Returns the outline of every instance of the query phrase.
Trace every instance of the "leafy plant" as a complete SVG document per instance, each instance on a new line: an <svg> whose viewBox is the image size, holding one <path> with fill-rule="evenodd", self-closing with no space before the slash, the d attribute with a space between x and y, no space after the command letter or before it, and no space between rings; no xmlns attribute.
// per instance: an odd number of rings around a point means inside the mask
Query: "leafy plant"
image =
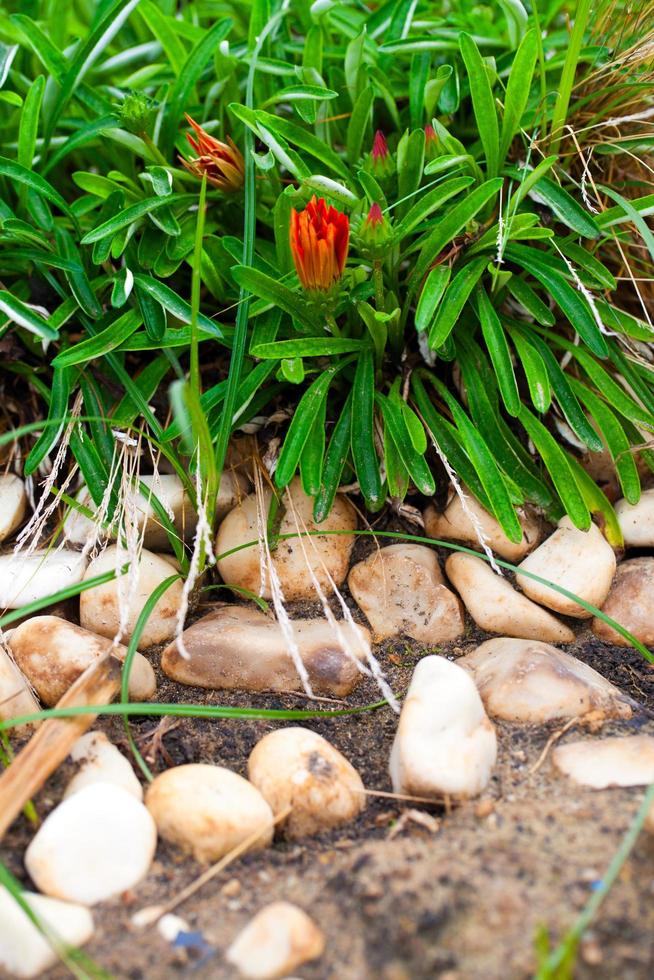
<svg viewBox="0 0 654 980"><path fill-rule="evenodd" d="M29 391L30 412L50 420L39 438L26 438L25 473L39 472L66 434L73 406L79 419L68 434L70 452L97 504L112 492L115 432L132 428L181 476L194 500L196 457L208 501L222 469L232 429L283 406L294 414L282 443L274 480L282 489L298 471L320 519L328 512L339 484L356 483L369 511L412 493L430 495L447 481L442 459L497 518L511 540L520 537L516 508L533 502L554 519L566 512L583 529L600 512L614 544L620 533L609 502L579 466L579 454L609 452L625 496L634 503L640 494L640 465L654 469L648 434L654 431L650 322L630 284L617 277L616 249L639 240L654 251L646 221L653 199L627 180L617 187L595 163L591 206L587 163L580 180L571 162L568 120L578 118L587 77L594 105L601 101L605 65L616 64L632 103L645 69L643 59L623 58L625 39L593 36L590 4L576 5L570 35L555 3L528 10L519 3L443 12L432 5L382 4L373 10L357 4L221 4L219 20L201 6L136 0L67 5L47 0L0 19L2 121L0 125L0 359L19 403ZM324 281L309 281L289 232L292 220L304 221L314 195L349 227L349 242ZM211 154L231 179L198 181ZM160 392L171 383L172 422ZM583 161L584 131L574 137ZM604 114L618 110L607 94Z"/></svg>

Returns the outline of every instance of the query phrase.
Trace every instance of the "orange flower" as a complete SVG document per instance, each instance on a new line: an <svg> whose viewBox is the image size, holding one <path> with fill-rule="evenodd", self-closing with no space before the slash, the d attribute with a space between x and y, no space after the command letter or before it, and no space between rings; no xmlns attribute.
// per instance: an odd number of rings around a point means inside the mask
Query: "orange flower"
<svg viewBox="0 0 654 980"><path fill-rule="evenodd" d="M194 128L197 139L187 133L187 139L197 156L189 160L179 157L185 168L199 178L206 174L207 182L225 192L239 191L244 181L244 162L242 154L229 137L227 143L223 143L209 134L186 113L187 122Z"/></svg>
<svg viewBox="0 0 654 980"><path fill-rule="evenodd" d="M347 258L349 239L349 219L346 215L327 205L323 198L317 199L314 195L303 212L299 213L293 208L291 215L290 234L291 250L299 279L304 289L327 291L342 275Z"/></svg>

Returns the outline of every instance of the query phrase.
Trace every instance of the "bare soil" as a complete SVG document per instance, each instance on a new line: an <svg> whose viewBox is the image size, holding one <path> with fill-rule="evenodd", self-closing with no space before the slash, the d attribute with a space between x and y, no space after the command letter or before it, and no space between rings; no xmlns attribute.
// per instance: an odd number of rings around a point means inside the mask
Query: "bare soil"
<svg viewBox="0 0 654 980"><path fill-rule="evenodd" d="M154 927L137 931L129 920L139 908L167 901L204 869L162 841L149 877L133 892L94 908L97 932L85 951L113 977L127 980L235 977L222 954L255 912L272 900L289 900L306 909L327 934L326 952L321 959L298 970L303 980L521 980L532 976L536 965L534 937L544 925L554 942L564 934L600 880L642 798L643 789L583 790L555 772L548 758L534 774L529 773L557 726L498 725L500 756L492 781L483 797L446 812L440 806L423 807L373 795L360 819L345 828L300 842L279 842L234 864L177 910L196 935L187 949L170 946ZM644 980L654 975L654 837L643 834L581 948L577 976L583 980ZM182 719L160 737L153 770L190 762L215 762L245 775L247 758L259 737L285 722ZM594 667L644 706L630 721L609 723L595 736L573 726L563 739L654 731L654 672L635 651L603 645L584 629L569 651ZM391 791L387 765L397 717L386 707L352 716L315 719L304 723L330 740L356 766L369 790ZM411 642L388 643L376 651L396 693L403 694L418 657L436 652L455 658L471 650L484 636L471 628L462 641L432 650ZM158 700L280 708L311 708L305 697L205 691L178 686L160 674ZM22 856L33 831L22 817L3 840L0 855L27 886ZM66 763L35 800L42 817L59 801L72 768ZM131 728L142 750L152 749L157 719L134 717ZM129 754L121 719L109 718L97 724ZM348 703L364 705L380 699L374 683L365 681ZM431 829L404 815L413 809L433 815L437 822ZM68 975L62 966L48 972L49 980Z"/></svg>

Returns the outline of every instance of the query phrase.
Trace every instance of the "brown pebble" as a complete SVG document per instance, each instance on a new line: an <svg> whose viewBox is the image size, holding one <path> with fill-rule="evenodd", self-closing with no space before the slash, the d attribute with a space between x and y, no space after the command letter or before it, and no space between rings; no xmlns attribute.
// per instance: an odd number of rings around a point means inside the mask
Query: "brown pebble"
<svg viewBox="0 0 654 980"><path fill-rule="evenodd" d="M239 894L241 890L241 884L235 877L226 882L221 889L221 894L226 897L233 897Z"/></svg>
<svg viewBox="0 0 654 980"><path fill-rule="evenodd" d="M486 818L492 813L494 812L495 806L495 801L491 799L484 799L477 804L475 808L475 816L480 819Z"/></svg>

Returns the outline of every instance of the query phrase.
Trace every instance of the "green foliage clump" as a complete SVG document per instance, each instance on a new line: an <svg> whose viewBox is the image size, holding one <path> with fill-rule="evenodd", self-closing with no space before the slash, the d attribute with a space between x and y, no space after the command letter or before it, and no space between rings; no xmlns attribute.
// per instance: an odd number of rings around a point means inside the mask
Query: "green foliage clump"
<svg viewBox="0 0 654 980"><path fill-rule="evenodd" d="M172 0L83 0L78 4L36 0L18 13L0 9L0 367L49 420L28 449L24 472L33 474L58 444L75 403L81 420L70 436L70 450L98 504L110 489L115 430L138 430L181 476L193 496L197 484L185 460L197 449L203 485L215 488L232 429L282 408L291 412L274 476L280 489L298 472L322 519L341 484L356 483L370 511L412 493L430 496L454 474L497 518L512 541L521 537L516 508L533 502L554 519L566 512L581 529L599 512L616 544L621 536L609 501L580 464L586 454L608 452L627 500L640 497L639 463L653 470L654 392L651 358L652 325L640 306L637 282L619 288L632 249L654 249L646 218L654 206L641 177L605 184L605 163L621 151L619 140L598 144L597 125L645 93L642 62L632 56L620 60L622 42L592 33L595 14L587 1L574 5L572 27L557 3L476 5L324 3L176 3ZM347 217L350 233L347 261L324 290L303 289L289 226L315 195ZM199 151L188 146L186 112L209 133ZM615 94L605 98L596 81L611 63ZM575 118L599 104L593 124L574 133ZM229 188L212 179L212 152L231 182ZM585 156L585 131L593 132L594 162Z"/></svg>

